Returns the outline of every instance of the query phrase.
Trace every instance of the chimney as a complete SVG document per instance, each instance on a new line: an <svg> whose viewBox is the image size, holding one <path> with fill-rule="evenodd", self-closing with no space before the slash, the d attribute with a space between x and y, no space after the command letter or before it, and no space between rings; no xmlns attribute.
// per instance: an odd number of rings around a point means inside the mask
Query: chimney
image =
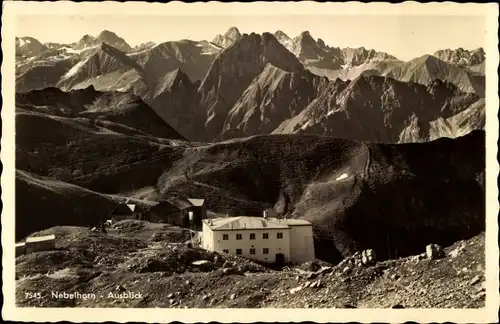
<svg viewBox="0 0 500 324"><path fill-rule="evenodd" d="M263 218L266 219L267 219L267 211L265 210L263 210Z"/></svg>

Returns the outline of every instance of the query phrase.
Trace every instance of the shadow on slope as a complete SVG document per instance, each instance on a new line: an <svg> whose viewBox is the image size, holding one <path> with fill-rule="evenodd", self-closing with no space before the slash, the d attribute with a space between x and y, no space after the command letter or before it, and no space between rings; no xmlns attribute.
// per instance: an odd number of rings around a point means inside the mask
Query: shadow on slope
<svg viewBox="0 0 500 324"><path fill-rule="evenodd" d="M115 207L115 203L112 198L77 186L43 177L39 177L26 171L16 170L16 240L21 239L34 232L39 230L58 225L92 225L101 220L105 220L108 215Z"/></svg>
<svg viewBox="0 0 500 324"><path fill-rule="evenodd" d="M95 90L93 86L86 87L88 88L64 92L57 88L49 88L16 94L16 106L34 111L42 109L56 115L70 117L85 117L95 121L109 121L125 125L156 137L171 139L179 139L181 140L185 139L169 125L149 106L143 102L141 98L130 93L116 92L100 92Z"/></svg>
<svg viewBox="0 0 500 324"><path fill-rule="evenodd" d="M16 116L16 168L63 181L70 182L103 193L116 193L128 190L133 190L156 184L158 178L182 152L182 145L176 142L167 140L158 142L151 138L117 133L116 130L123 130L125 126L114 124L113 130L92 124L88 119L61 117L38 113L18 112Z"/></svg>

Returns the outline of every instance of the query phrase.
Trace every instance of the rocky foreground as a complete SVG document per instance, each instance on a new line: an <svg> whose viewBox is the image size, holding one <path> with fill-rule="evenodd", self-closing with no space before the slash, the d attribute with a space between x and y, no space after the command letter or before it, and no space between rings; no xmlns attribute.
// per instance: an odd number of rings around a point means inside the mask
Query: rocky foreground
<svg viewBox="0 0 500 324"><path fill-rule="evenodd" d="M56 250L22 255L16 259L16 302L19 307L101 307L229 308L280 307L299 308L484 308L485 298L484 274L485 262L484 233L440 250L435 250L430 258L426 253L410 257L379 262L362 259L359 253L334 266L320 261L280 270L272 269L244 259L189 247L184 244L190 238L188 232L170 225L135 221L123 221L116 224L106 233L98 233L82 227L55 227L33 235L57 234Z"/></svg>

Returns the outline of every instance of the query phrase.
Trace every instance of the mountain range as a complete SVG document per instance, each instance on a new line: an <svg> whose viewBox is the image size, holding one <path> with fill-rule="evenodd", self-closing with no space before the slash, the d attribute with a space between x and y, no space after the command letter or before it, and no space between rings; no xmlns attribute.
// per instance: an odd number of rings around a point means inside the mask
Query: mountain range
<svg viewBox="0 0 500 324"><path fill-rule="evenodd" d="M282 31L242 34L235 27L209 41L180 40L157 43L147 42L134 47L113 32L104 31L95 37L87 34L72 44L42 43L31 37L16 38L16 180L20 188L16 192L16 238L22 238L32 232L56 225L86 225L105 216L118 197L133 197L145 191L153 193L140 201L145 204L172 197L204 197L211 213L260 216L263 209L274 208L281 216L307 219L313 223L318 257L337 261L361 249L373 247L381 258L418 253L430 242L445 244L476 235L484 229L485 122L484 73L484 51L445 50L404 62L389 54L370 49L332 47L304 32L292 39ZM43 206L44 212L65 217L39 217L35 223L29 221L37 212L33 206ZM33 204L20 207L27 199Z"/></svg>
<svg viewBox="0 0 500 324"><path fill-rule="evenodd" d="M104 31L95 37L86 35L73 44L43 44L30 37L16 38L17 67L16 72L16 86L18 92L54 87L67 91L93 86L97 91L112 91L129 92L139 97L180 134L189 140L209 141L261 134L302 132L325 135L339 136L356 140L396 143L411 140L409 128L419 126L418 139L433 138L426 129L440 118L446 119L450 130L457 127L471 130L481 128L482 123L454 125L460 118L454 116L463 112L474 104L474 110L479 112L484 106L484 50L469 51L462 49L441 51L405 62L389 54L365 48L342 48L328 46L322 39L315 40L307 30L293 39L281 31L259 34L242 34L233 26L225 34L217 35L211 42L186 40L168 41L158 44L147 42L133 48L122 38L110 31ZM420 93L426 98L416 102L412 99L412 92ZM452 137L458 132L442 129L439 134ZM367 125L371 110L380 115ZM440 94L428 93L435 90Z"/></svg>

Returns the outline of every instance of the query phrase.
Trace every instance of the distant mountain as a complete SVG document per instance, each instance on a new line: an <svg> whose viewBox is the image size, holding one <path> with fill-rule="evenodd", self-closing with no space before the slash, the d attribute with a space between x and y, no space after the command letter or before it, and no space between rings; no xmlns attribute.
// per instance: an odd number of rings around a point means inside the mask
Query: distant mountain
<svg viewBox="0 0 500 324"><path fill-rule="evenodd" d="M392 143L398 142L402 131L415 115L423 122L428 123L439 118L449 118L461 112L480 99L477 95L459 91L452 83L435 80L426 86L415 83L408 83L389 78L377 76L361 76L352 81L342 81L338 79L330 84L319 96L298 115L283 122L273 133L311 133L358 140Z"/></svg>
<svg viewBox="0 0 500 324"><path fill-rule="evenodd" d="M66 46L68 45L52 42L48 42L43 44L44 45L50 50L56 50L62 47Z"/></svg>
<svg viewBox="0 0 500 324"><path fill-rule="evenodd" d="M377 75L389 77L406 82L415 82L426 85L435 80L445 80L454 84L462 91L476 93L479 97L484 97L485 91L485 80L484 75L456 65L445 62L431 55L425 55L407 62L397 61L389 61L385 60L368 62L352 68L347 68L340 70L328 72L328 77L333 79L338 78L345 80L352 80L361 75Z"/></svg>
<svg viewBox="0 0 500 324"><path fill-rule="evenodd" d="M389 54L363 48L337 48L326 45L322 39L315 40L307 30L293 39L280 30L270 34L241 34L237 28L231 28L223 35L219 35L214 42L185 40L157 43L147 42L132 49L123 39L108 31L101 32L97 38L87 35L73 45L55 45L31 56L18 56L16 64L16 91L22 92L49 87L58 87L66 91L93 87L98 91L110 91L127 92L139 97L180 134L189 140L210 141L270 133L304 133L324 134L378 142L392 142L407 141L415 131L415 120L427 127L440 118L464 127L448 133L457 134L479 127L480 123L467 124L449 119L479 100L476 96L464 94L470 92L484 98L484 75L475 71L482 64L480 51L443 51L439 56L445 58L448 62L428 54L405 63ZM421 102L411 103L411 90L397 91L393 89L434 89L437 80L443 80L459 88L444 94L445 99L427 102L432 108L428 116L421 116ZM352 116L353 108L367 104L354 98L366 96L384 107L379 116L383 122L370 123L368 119L373 109L369 108ZM433 138L434 134L446 134L442 125L441 131L420 130L414 140ZM467 67L456 63L460 55L467 58L474 65ZM383 84L374 88L364 86L362 80L381 80L372 82ZM344 135L339 131L354 120L358 125L349 128ZM453 112L442 106L446 100L450 101ZM401 106L397 115L392 101ZM422 90L421 94L426 98L433 96ZM346 118L349 122L341 123L341 118ZM420 88L411 83L422 84ZM382 78L368 78L375 75ZM400 116L392 119L389 115ZM467 100L457 99L466 96Z"/></svg>
<svg viewBox="0 0 500 324"><path fill-rule="evenodd" d="M318 77L307 71L296 73L286 71L268 63L260 74L254 78L238 100L232 107L225 121L221 135L224 138L243 137L260 134L270 134L284 120L293 117L302 111L302 109L315 99L318 94L328 83L326 79Z"/></svg>
<svg viewBox="0 0 500 324"><path fill-rule="evenodd" d="M48 49L49 48L41 43L41 42L34 38L30 37L16 37L16 56L23 56L28 57L40 54Z"/></svg>
<svg viewBox="0 0 500 324"><path fill-rule="evenodd" d="M82 37L73 47L73 49L78 50L82 50L82 49L101 45L103 43L107 44L124 52L128 52L132 50L132 48L125 40L114 33L108 30L104 30L96 37L87 34Z"/></svg>
<svg viewBox="0 0 500 324"><path fill-rule="evenodd" d="M347 48L343 49L326 45L322 39L315 40L311 35L309 31L304 31L298 36L292 39L282 31L277 31L274 35L286 48L297 56L297 57L305 66L316 74L321 75L328 76L330 71L340 70L344 68L357 66L365 63L384 60L391 61L397 61L397 58L389 54L376 51L372 49L368 50L363 47L357 48Z"/></svg>
<svg viewBox="0 0 500 324"><path fill-rule="evenodd" d="M165 73L162 78L158 79L153 87L142 93L142 97L156 112L160 117L186 138L191 139L197 138L194 134L204 134L204 119L206 115L199 108L197 102L197 87L199 83L192 83L187 74L178 69Z"/></svg>
<svg viewBox="0 0 500 324"><path fill-rule="evenodd" d="M434 55L425 55L407 62L402 61L391 55L383 52L379 52L372 49L368 50L363 47L357 48L338 48L327 46L322 39L315 40L307 30L293 39L281 31L277 31L274 36L303 63L305 67L316 75L325 76L333 80L339 78L346 80L352 80L362 75L377 75L388 76L404 82L417 82L426 85L436 79L445 80L453 83L465 92L473 92L484 98L484 75L485 54L482 48L471 51L467 51L462 49L437 51Z"/></svg>
<svg viewBox="0 0 500 324"><path fill-rule="evenodd" d="M90 35L86 34L74 45L71 47L76 50L82 50L82 49L91 47L99 45L99 43L96 38Z"/></svg>
<svg viewBox="0 0 500 324"><path fill-rule="evenodd" d="M146 50L156 45L157 44L151 41L148 41L135 46L136 47L133 47L132 51L135 52Z"/></svg>
<svg viewBox="0 0 500 324"><path fill-rule="evenodd" d="M134 60L143 67L148 79L156 79L161 78L167 73L179 69L188 75L192 82L200 80L204 77L213 61L220 51L220 48L206 41L179 40L181 41L171 41L162 43L140 52L130 54L130 58Z"/></svg>
<svg viewBox="0 0 500 324"><path fill-rule="evenodd" d="M459 48L454 50L450 49L446 49L437 51L432 55L445 62L468 68L476 72L480 72L484 74L485 60L485 53L483 48L479 48L471 51L463 49L464 48Z"/></svg>
<svg viewBox="0 0 500 324"><path fill-rule="evenodd" d="M193 82L202 79L205 75L220 49L216 46L206 41L197 42L186 40L173 42L167 42L141 50L137 50L127 54L106 43L97 42L95 46L93 42L73 48L64 47L57 50L43 52L44 57L34 58L28 61L18 62L18 84L24 85L19 91L27 91L56 85L64 89L83 88L93 84L98 90L116 90L135 89L137 93L143 93L148 87L154 88L156 83L167 73L180 68L188 75ZM45 72L52 77L48 83L43 78L32 81L32 77L23 75L20 71L26 72L39 66L35 62L42 62L45 66L66 59L73 65L69 68L65 67ZM134 85L134 82L139 82L139 85Z"/></svg>
<svg viewBox="0 0 500 324"><path fill-rule="evenodd" d="M294 47L294 40L284 33L283 31L279 30L273 34L278 41L289 50L292 51Z"/></svg>
<svg viewBox="0 0 500 324"><path fill-rule="evenodd" d="M223 51L217 56L199 87L200 99L200 104L207 111L206 130L208 138L213 138L221 133L225 120L232 108L257 76L264 71L265 67L269 64L284 71L292 73L304 73L304 68L297 58L278 42L274 36L268 33L261 35L253 33L249 35L243 35L239 41Z"/></svg>
<svg viewBox="0 0 500 324"><path fill-rule="evenodd" d="M238 29L235 27L231 27L224 35L218 34L212 41L212 43L222 48L226 48L230 46L240 39L242 36Z"/></svg>
<svg viewBox="0 0 500 324"><path fill-rule="evenodd" d="M66 74L62 76L57 86L66 90L78 88L85 88L92 85L99 90L116 90L127 87L140 80L142 72L142 67L135 61L119 50L105 43L101 43L92 55L83 58L69 70ZM99 80L102 76L103 80Z"/></svg>

